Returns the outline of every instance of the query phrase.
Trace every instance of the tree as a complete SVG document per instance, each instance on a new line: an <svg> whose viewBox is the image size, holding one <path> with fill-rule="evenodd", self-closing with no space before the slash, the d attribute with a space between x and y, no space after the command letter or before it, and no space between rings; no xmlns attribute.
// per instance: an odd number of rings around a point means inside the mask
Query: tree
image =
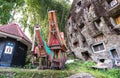
<svg viewBox="0 0 120 78"><path fill-rule="evenodd" d="M33 27L36 25L41 25L41 27L43 31L44 37L47 38L48 30L48 11L51 10L56 10L57 14L58 22L59 27L61 31L64 31L64 29L66 21L67 14L69 11L70 5L68 4L68 0L25 0L25 2L27 6L28 7L24 7L27 9L23 12L25 12L24 14L23 17L24 19L27 18L29 19L23 20L25 21L29 21L28 25L27 23L27 28L28 26L31 33L32 35L33 33ZM26 14L25 13L27 13L27 17L26 16Z"/></svg>
<svg viewBox="0 0 120 78"><path fill-rule="evenodd" d="M41 26L45 39L47 39L48 31L48 11L51 10L56 10L57 14L58 22L59 27L61 31L64 31L64 29L66 21L67 14L69 11L70 5L68 4L69 0L0 0L0 24L5 24L12 21L19 19L21 20L17 21L22 27L25 32L26 28L28 28L31 35L32 37L33 33L33 27L36 25L41 25ZM14 15L17 14L21 13L22 11L22 18L16 18L15 20Z"/></svg>
<svg viewBox="0 0 120 78"><path fill-rule="evenodd" d="M0 24L4 24L9 23L7 22L11 19L9 18L12 18L11 12L12 10L21 6L24 4L24 0L0 0Z"/></svg>

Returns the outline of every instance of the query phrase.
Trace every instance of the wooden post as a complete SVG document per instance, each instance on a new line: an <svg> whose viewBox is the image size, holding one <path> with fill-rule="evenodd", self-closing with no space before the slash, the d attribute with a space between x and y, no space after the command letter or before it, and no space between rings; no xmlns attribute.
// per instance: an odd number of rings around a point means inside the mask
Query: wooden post
<svg viewBox="0 0 120 78"><path fill-rule="evenodd" d="M42 62L41 64L42 60L41 62L41 57L39 57L39 65L38 69L42 68Z"/></svg>

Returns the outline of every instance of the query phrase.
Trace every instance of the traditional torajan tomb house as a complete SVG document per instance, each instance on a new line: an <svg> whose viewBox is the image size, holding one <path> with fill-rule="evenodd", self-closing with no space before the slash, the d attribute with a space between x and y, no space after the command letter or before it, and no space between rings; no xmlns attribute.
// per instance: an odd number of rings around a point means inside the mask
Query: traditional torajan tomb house
<svg viewBox="0 0 120 78"><path fill-rule="evenodd" d="M5 25L1 26L0 27L0 66L8 67L15 66L23 66L25 65L25 61L27 53L28 47L32 46L31 45L31 41L29 39L23 32L17 24L12 23L10 24Z"/></svg>

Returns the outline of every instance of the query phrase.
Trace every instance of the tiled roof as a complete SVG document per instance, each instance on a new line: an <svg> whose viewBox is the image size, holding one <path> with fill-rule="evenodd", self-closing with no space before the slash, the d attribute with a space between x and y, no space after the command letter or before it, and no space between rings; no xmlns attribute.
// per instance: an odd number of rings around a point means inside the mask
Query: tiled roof
<svg viewBox="0 0 120 78"><path fill-rule="evenodd" d="M20 25L18 25L14 23L10 23L12 24L8 24L1 26L0 27L0 32L6 33L12 35L16 36L21 38L27 42L29 43L27 44L31 44L31 42L29 38L25 35L19 26ZM10 37L10 36L9 35L9 37Z"/></svg>

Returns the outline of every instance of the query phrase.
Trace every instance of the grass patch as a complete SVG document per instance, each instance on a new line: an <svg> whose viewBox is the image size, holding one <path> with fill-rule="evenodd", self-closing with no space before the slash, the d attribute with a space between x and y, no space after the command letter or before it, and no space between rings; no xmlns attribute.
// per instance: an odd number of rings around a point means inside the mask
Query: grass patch
<svg viewBox="0 0 120 78"><path fill-rule="evenodd" d="M120 78L120 74L118 73L120 73L120 69L116 69L118 68L114 69L116 68L105 70L95 70L90 68L90 67L95 65L95 63L93 62L89 62L85 61L87 62L81 61L77 61L73 63L67 65L67 70L71 70L77 73L82 72L80 73L84 72L89 73L95 77L98 78Z"/></svg>
<svg viewBox="0 0 120 78"><path fill-rule="evenodd" d="M6 68L8 69L4 69L0 70L0 78L8 78L8 76L6 75L10 74L10 76L12 72L12 77L10 78L64 78L70 76L71 74L75 74L73 72L66 70L44 70L30 69L25 69L11 68Z"/></svg>
<svg viewBox="0 0 120 78"><path fill-rule="evenodd" d="M74 74L82 72L80 73L89 73L95 77L98 78L119 78L120 76L120 69L116 69L102 70L95 70L90 68L90 66L96 65L95 64L94 62L90 62L78 61L80 60L76 61L72 63L68 64L65 70L42 70L32 69L28 69L12 68L2 69L1 67L0 72L0 78L65 78Z"/></svg>

